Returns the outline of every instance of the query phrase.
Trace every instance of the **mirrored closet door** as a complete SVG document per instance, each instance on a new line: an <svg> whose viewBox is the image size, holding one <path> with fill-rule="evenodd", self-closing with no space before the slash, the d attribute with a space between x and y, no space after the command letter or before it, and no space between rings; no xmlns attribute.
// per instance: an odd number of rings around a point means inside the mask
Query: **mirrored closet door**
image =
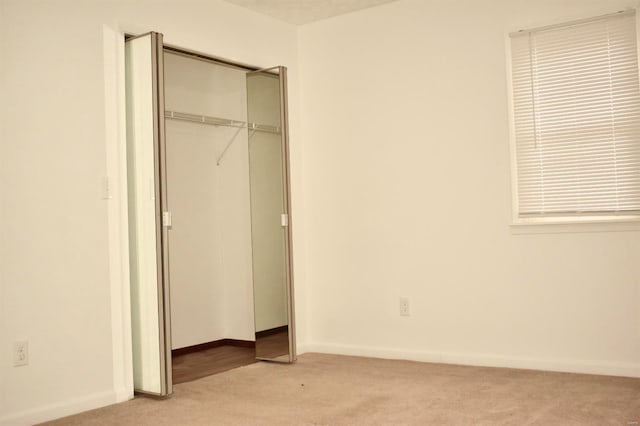
<svg viewBox="0 0 640 426"><path fill-rule="evenodd" d="M167 231L163 224L163 213L166 209L164 153L164 128L163 55L162 34L150 33L137 37L128 39L125 44L125 74L126 94L128 207L131 308L132 354L134 378L134 388L137 392L155 395L167 395L172 392L171 369L171 342L167 246Z"/></svg>
<svg viewBox="0 0 640 426"><path fill-rule="evenodd" d="M287 169L288 147L286 128L286 67L276 67L247 73L246 80L248 121L249 125L249 157L251 188L251 218L253 257L256 355L258 359L293 361L294 336L289 319L292 315L293 301L290 289L291 265L290 261L289 186Z"/></svg>
<svg viewBox="0 0 640 426"><path fill-rule="evenodd" d="M142 37L128 39L126 43L128 156L131 241L132 311L134 338L134 368L136 376L143 371L158 371L151 387L145 380L134 380L137 391L159 395L171 394L171 352L226 343L255 347L255 359L283 362L295 362L291 267L286 85L286 67L256 70L170 47L162 47L162 35L152 33L144 36L155 42L142 44ZM144 318L155 327L139 325ZM156 308L154 317L150 318L151 306ZM150 63L141 65L139 57ZM139 125L139 116L147 120Z"/></svg>

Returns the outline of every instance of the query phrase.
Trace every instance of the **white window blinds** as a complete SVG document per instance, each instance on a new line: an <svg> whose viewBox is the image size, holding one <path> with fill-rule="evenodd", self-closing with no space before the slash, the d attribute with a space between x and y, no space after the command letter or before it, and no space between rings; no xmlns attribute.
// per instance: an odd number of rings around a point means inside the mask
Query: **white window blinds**
<svg viewBox="0 0 640 426"><path fill-rule="evenodd" d="M635 15L633 11L583 21L511 34L513 109L517 171L517 198L518 216L626 215L640 213L640 102Z"/></svg>

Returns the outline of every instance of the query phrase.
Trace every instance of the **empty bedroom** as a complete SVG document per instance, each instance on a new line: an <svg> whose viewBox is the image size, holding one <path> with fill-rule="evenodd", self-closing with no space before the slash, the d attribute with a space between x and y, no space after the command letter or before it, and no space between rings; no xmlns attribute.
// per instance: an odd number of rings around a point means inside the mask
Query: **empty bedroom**
<svg viewBox="0 0 640 426"><path fill-rule="evenodd" d="M638 425L640 421L640 0L0 0L0 425L463 425Z"/></svg>

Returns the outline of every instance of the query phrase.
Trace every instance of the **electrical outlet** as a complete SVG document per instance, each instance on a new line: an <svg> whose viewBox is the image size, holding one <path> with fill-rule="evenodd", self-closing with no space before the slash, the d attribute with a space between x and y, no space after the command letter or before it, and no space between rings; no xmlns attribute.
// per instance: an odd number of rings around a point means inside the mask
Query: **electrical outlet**
<svg viewBox="0 0 640 426"><path fill-rule="evenodd" d="M409 298L407 297L400 297L399 302L399 312L400 316L410 316L410 307Z"/></svg>
<svg viewBox="0 0 640 426"><path fill-rule="evenodd" d="M101 182L101 199L105 200L109 200L113 198L111 188L111 181L109 177L107 176L103 176Z"/></svg>
<svg viewBox="0 0 640 426"><path fill-rule="evenodd" d="M28 341L15 341L13 348L13 366L21 366L28 365L29 360L28 347Z"/></svg>

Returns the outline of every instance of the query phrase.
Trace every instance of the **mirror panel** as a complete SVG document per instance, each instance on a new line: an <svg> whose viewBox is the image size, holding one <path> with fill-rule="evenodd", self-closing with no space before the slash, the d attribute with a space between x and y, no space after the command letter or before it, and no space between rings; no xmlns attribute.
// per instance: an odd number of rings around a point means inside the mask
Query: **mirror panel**
<svg viewBox="0 0 640 426"><path fill-rule="evenodd" d="M283 88L286 82L285 68L280 67L262 71L247 73L247 102L249 138L249 156L254 298L256 343L256 358L284 362L292 362L296 359L293 348L292 299L289 254L289 242L286 146L286 100Z"/></svg>
<svg viewBox="0 0 640 426"><path fill-rule="evenodd" d="M171 338L166 331L167 318L164 310L166 301L163 274L161 210L160 173L160 146L163 139L163 119L159 113L162 109L162 34L150 33L125 41L125 63L128 189L130 278L134 389L138 392L156 395L166 395L171 393L170 362L166 352L166 342Z"/></svg>

